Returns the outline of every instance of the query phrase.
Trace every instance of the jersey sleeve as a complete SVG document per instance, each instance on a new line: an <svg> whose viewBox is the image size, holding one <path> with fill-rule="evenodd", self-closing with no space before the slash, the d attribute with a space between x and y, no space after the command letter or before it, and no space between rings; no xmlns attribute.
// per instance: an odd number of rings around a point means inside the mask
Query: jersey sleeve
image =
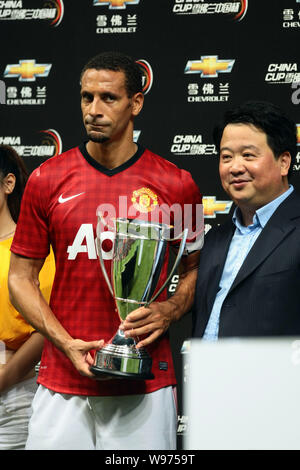
<svg viewBox="0 0 300 470"><path fill-rule="evenodd" d="M175 220L175 226L181 224L182 230L187 229L187 238L185 246L184 254L187 255L202 248L204 240L204 218L202 200L202 196L190 173L185 170L181 170L181 186L180 205L181 209L179 212L179 216L182 220Z"/></svg>
<svg viewBox="0 0 300 470"><path fill-rule="evenodd" d="M49 244L48 223L47 211L48 191L47 186L43 180L41 173L41 166L31 174L27 182L21 204L21 208L16 230L11 249L12 252L30 258L45 258L48 256L50 243Z"/></svg>

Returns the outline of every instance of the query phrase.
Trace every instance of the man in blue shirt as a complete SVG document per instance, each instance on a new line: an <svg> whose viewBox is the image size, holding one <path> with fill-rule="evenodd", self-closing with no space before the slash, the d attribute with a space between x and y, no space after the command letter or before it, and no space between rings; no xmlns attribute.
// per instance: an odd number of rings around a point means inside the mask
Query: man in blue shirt
<svg viewBox="0 0 300 470"><path fill-rule="evenodd" d="M206 237L200 260L194 308L193 327L193 336L213 341L219 337L240 336L275 336L300 334L300 309L298 295L300 291L300 198L289 183L296 151L296 125L278 108L270 103L258 102L248 102L229 111L225 115L223 121L214 131L215 142L220 154L219 170L222 186L236 205L233 215L225 224L210 230Z"/></svg>

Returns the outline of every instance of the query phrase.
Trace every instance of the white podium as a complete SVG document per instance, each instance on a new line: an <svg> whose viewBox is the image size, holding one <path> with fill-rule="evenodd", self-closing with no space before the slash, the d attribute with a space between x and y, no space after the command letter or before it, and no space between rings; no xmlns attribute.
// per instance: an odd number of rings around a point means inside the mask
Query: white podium
<svg viewBox="0 0 300 470"><path fill-rule="evenodd" d="M219 450L300 450L300 338L289 337L282 339L225 339L210 343L200 340L192 340L189 351L184 356L185 377L183 388L183 414L188 416L188 424L184 442L184 449Z"/></svg>

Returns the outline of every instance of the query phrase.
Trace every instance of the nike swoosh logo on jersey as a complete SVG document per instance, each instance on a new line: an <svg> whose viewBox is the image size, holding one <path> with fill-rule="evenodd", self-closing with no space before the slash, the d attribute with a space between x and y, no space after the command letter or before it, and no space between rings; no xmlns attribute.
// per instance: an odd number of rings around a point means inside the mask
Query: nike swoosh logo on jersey
<svg viewBox="0 0 300 470"><path fill-rule="evenodd" d="M61 196L60 194L58 201L60 203L64 203L77 197L85 193L83 192L78 194L77 194L64 198L62 193Z"/></svg>

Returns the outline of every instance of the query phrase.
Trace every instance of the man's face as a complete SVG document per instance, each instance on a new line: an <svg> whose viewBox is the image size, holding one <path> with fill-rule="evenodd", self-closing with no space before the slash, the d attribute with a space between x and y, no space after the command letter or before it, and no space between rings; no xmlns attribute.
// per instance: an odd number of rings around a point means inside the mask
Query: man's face
<svg viewBox="0 0 300 470"><path fill-rule="evenodd" d="M276 159L272 150L267 143L267 137L264 132L252 125L244 124L230 124L225 127L220 145L220 156L219 169L222 185L224 189L241 209L249 209L254 211L270 202L285 191L288 187L287 176L291 158L289 153L285 152Z"/></svg>
<svg viewBox="0 0 300 470"><path fill-rule="evenodd" d="M128 97L125 85L125 76L123 72L119 71L88 69L83 75L81 85L81 105L83 120L89 139L94 142L101 143L118 139L128 132L132 132L132 118L138 114L142 106L143 96L140 92L130 98Z"/></svg>

